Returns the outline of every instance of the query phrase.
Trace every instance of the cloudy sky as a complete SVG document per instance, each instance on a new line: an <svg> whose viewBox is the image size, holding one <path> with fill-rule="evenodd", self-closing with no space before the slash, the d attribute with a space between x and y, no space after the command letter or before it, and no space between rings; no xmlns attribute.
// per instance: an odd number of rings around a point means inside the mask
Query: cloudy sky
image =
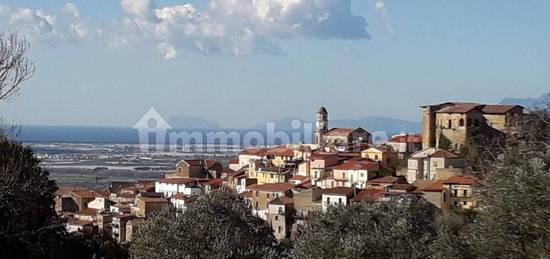
<svg viewBox="0 0 550 259"><path fill-rule="evenodd" d="M155 107L163 116L186 115L215 120L225 127L247 127L266 120L290 117L312 118L319 105L327 105L332 118L359 118L367 116L384 116L409 120L421 120L418 105L449 100L497 102L506 97L535 97L550 89L550 1L544 0L425 1L316 0L74 0L0 0L0 29L5 32L17 32L27 36L32 45L29 55L37 67L37 72L14 101L0 104L0 115L13 124L131 126L149 107Z"/></svg>

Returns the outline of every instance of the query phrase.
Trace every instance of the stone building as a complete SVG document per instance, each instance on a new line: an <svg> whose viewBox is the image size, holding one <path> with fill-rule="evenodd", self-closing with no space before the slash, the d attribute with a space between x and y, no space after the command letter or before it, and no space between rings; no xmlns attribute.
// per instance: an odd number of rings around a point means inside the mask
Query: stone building
<svg viewBox="0 0 550 259"><path fill-rule="evenodd" d="M357 128L335 128L328 130L328 112L325 107L320 107L316 115L316 130L315 134L316 142L322 150L329 148L343 152L352 151L358 144L365 143L372 143L372 135L367 131L359 127Z"/></svg>
<svg viewBox="0 0 550 259"><path fill-rule="evenodd" d="M441 104L421 106L423 110L423 148L434 147L440 147L446 143L447 148L458 151L465 146L476 137L498 141L503 139L507 133L514 132L517 128L519 119L523 114L523 107L518 105L493 105L474 103L452 102L441 103Z"/></svg>
<svg viewBox="0 0 550 259"><path fill-rule="evenodd" d="M180 161L176 165L176 172L172 173L166 174L166 178L210 178L208 179L216 178L220 178L223 167L221 163L220 163L215 160L194 160L188 159Z"/></svg>

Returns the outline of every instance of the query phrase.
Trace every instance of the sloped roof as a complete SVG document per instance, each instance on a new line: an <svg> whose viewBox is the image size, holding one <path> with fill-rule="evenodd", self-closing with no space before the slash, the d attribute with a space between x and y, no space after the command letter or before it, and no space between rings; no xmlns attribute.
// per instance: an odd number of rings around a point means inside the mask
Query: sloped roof
<svg viewBox="0 0 550 259"><path fill-rule="evenodd" d="M441 149L431 154L431 157L440 158L457 158L461 157L461 156L455 153L442 149Z"/></svg>
<svg viewBox="0 0 550 259"><path fill-rule="evenodd" d="M201 183L203 185L213 185L220 184L225 181L225 180L221 178L217 178L215 179L214 179Z"/></svg>
<svg viewBox="0 0 550 259"><path fill-rule="evenodd" d="M345 161L345 162L337 166L333 167L333 169L338 170L368 170L375 169L378 165L379 164L375 162L365 161Z"/></svg>
<svg viewBox="0 0 550 259"><path fill-rule="evenodd" d="M290 190L294 187L294 185L290 183L269 183L265 184L257 185L259 184L253 184L249 186L247 186L247 189L252 190L262 191L277 192L284 192Z"/></svg>
<svg viewBox="0 0 550 259"><path fill-rule="evenodd" d="M377 201L378 200L380 196L384 191L383 189L363 189L352 198L352 201L357 201L357 202L365 200L367 198L369 198L373 200L373 201Z"/></svg>
<svg viewBox="0 0 550 259"><path fill-rule="evenodd" d="M88 208L84 209L82 211L78 212L78 214L85 215L93 216L97 215L97 214L99 210L97 209L91 208Z"/></svg>
<svg viewBox="0 0 550 259"><path fill-rule="evenodd" d="M509 112L513 109L517 107L519 107L523 109L523 107L519 105L484 105L482 109L481 109L483 113L490 114L504 114Z"/></svg>
<svg viewBox="0 0 550 259"><path fill-rule="evenodd" d="M424 191L439 192L443 190L443 187L444 181L440 180L441 181L435 181L437 182L433 183L422 189Z"/></svg>
<svg viewBox="0 0 550 259"><path fill-rule="evenodd" d="M355 189L352 187L334 187L336 188L328 189L324 189L322 190L322 194L333 195L343 195L347 196L352 195Z"/></svg>
<svg viewBox="0 0 550 259"><path fill-rule="evenodd" d="M389 141L391 142L410 143L422 143L422 135L420 134L411 134L409 135L400 135L392 137Z"/></svg>
<svg viewBox="0 0 550 259"><path fill-rule="evenodd" d="M294 157L294 151L293 149L285 148L270 148L272 149L268 149L265 153L265 155L281 156Z"/></svg>
<svg viewBox="0 0 550 259"><path fill-rule="evenodd" d="M334 128L323 134L326 136L347 136L354 132L355 131L362 128Z"/></svg>
<svg viewBox="0 0 550 259"><path fill-rule="evenodd" d="M265 156L267 149L261 148L262 149L256 148L248 148L246 149L245 149L238 154L243 155L250 155L261 156Z"/></svg>

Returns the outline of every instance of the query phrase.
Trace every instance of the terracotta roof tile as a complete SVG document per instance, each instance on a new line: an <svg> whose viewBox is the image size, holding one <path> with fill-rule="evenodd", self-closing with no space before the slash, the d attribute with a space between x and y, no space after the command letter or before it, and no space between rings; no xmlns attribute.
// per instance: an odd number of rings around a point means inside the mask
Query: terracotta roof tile
<svg viewBox="0 0 550 259"><path fill-rule="evenodd" d="M364 189L357 193L353 199L352 197L352 201L357 201L357 202L365 200L366 198L370 198L372 201L376 201L378 200L380 196L384 191L383 189Z"/></svg>
<svg viewBox="0 0 550 259"><path fill-rule="evenodd" d="M262 149L254 148L248 148L238 153L241 155L250 155L261 156L265 156L267 149L261 148Z"/></svg>
<svg viewBox="0 0 550 259"><path fill-rule="evenodd" d="M431 157L440 158L458 158L461 156L457 154L446 150L445 150L442 149L437 151L432 154L431 153Z"/></svg>
<svg viewBox="0 0 550 259"><path fill-rule="evenodd" d="M98 211L98 209L91 208L87 208L85 209L81 210L83 211L78 212L78 214L85 215L93 216L97 215Z"/></svg>
<svg viewBox="0 0 550 259"><path fill-rule="evenodd" d="M333 169L338 170L373 170L377 168L378 164L379 163L367 161L345 161L345 162L337 166L333 167Z"/></svg>
<svg viewBox="0 0 550 259"><path fill-rule="evenodd" d="M261 184L263 185L253 184L247 187L247 189L251 190L262 191L281 192L285 192L292 189L295 185L288 183L269 183L267 184Z"/></svg>
<svg viewBox="0 0 550 259"><path fill-rule="evenodd" d="M408 143L422 143L422 135L420 134L411 134L409 135L400 135L392 137L389 141L391 142Z"/></svg>
<svg viewBox="0 0 550 259"><path fill-rule="evenodd" d="M516 105L484 105L482 109L481 109L483 113L490 114L505 114L509 112L513 109L517 107L519 107L523 108L522 106Z"/></svg>
<svg viewBox="0 0 550 259"><path fill-rule="evenodd" d="M326 136L347 136L349 135L356 130L360 128L334 128L323 134Z"/></svg>

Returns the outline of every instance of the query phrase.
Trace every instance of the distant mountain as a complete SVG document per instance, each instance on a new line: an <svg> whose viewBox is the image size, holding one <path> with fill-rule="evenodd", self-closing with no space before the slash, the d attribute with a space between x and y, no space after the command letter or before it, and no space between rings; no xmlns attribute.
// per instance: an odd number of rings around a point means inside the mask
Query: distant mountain
<svg viewBox="0 0 550 259"><path fill-rule="evenodd" d="M210 120L203 119L198 117L194 117L181 115L177 115L177 116L170 117L168 121L171 127L175 129L220 129L218 122Z"/></svg>
<svg viewBox="0 0 550 259"><path fill-rule="evenodd" d="M545 104L550 104L550 92L541 95L540 97L536 98L506 98L501 101L500 104L518 104L528 109L531 109L539 107Z"/></svg>
<svg viewBox="0 0 550 259"><path fill-rule="evenodd" d="M422 131L422 126L420 122L408 121L383 117L367 117L360 119L335 119L329 121L329 128L341 127L339 128L347 127L352 128L357 127L361 127L371 132L381 131L386 132L389 136L403 132L410 133L418 133ZM275 122L275 129L284 131L293 129L291 124L293 120L298 120L304 123L313 123L312 121L305 121L298 118L291 117L268 122ZM263 129L267 128L265 123L252 127L255 129ZM314 123L313 127L315 127Z"/></svg>

